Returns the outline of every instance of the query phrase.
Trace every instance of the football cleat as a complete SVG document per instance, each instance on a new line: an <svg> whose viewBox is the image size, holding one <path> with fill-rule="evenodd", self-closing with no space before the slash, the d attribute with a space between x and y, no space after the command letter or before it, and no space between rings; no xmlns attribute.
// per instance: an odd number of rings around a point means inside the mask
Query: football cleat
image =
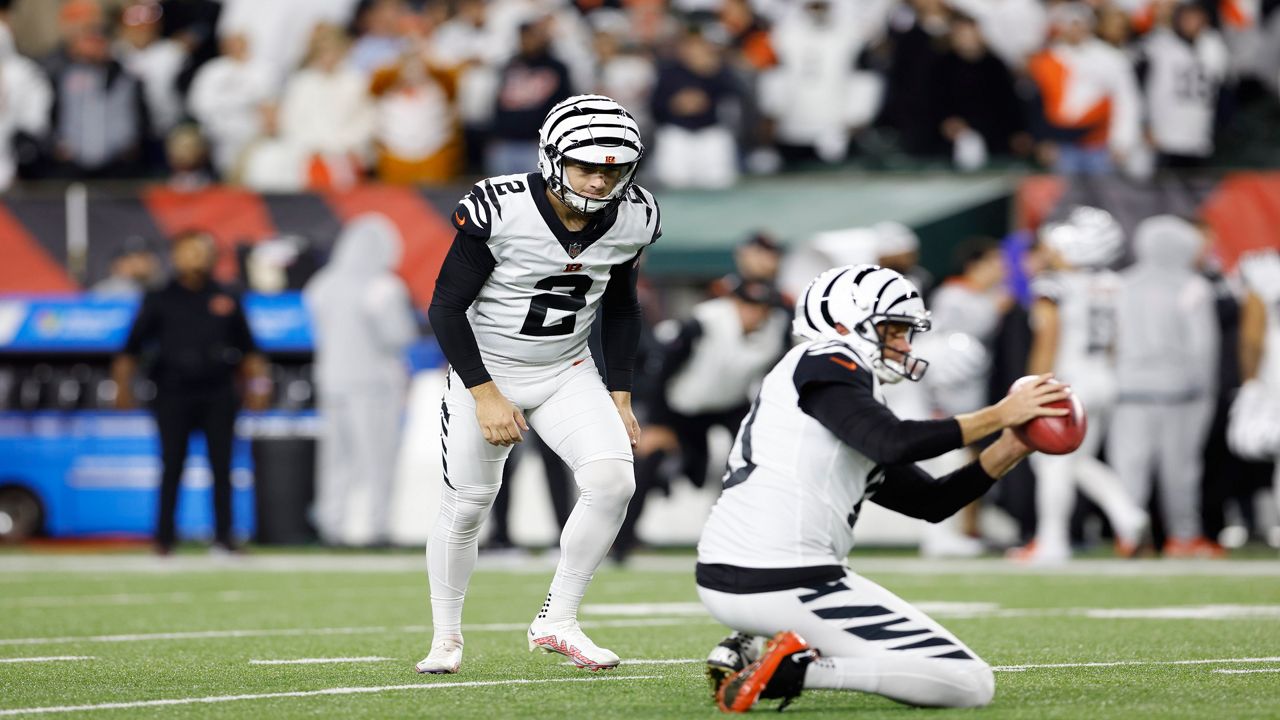
<svg viewBox="0 0 1280 720"><path fill-rule="evenodd" d="M415 669L420 674L453 674L459 671L463 653L463 640L461 636L450 636L434 643L427 657L417 663Z"/></svg>
<svg viewBox="0 0 1280 720"><path fill-rule="evenodd" d="M1226 556L1226 550L1222 546L1201 536L1188 539L1168 538L1162 548L1162 556L1168 558L1221 559Z"/></svg>
<svg viewBox="0 0 1280 720"><path fill-rule="evenodd" d="M1006 558L1018 564L1029 566L1050 567L1063 565L1069 562L1071 558L1071 550L1066 547L1056 547L1033 540L1024 546L1010 549L1006 552Z"/></svg>
<svg viewBox="0 0 1280 720"><path fill-rule="evenodd" d="M565 656L577 667L595 671L616 668L620 662L620 657L610 650L599 647L582 631L577 621L565 622L554 624L543 619L536 619L530 626L528 632L528 645L531 652L540 648L546 652L559 654Z"/></svg>
<svg viewBox="0 0 1280 720"><path fill-rule="evenodd" d="M706 672L710 685L713 702L721 686L732 676L756 660L759 653L755 637L739 632L734 632L719 643L708 656L706 662Z"/></svg>
<svg viewBox="0 0 1280 720"><path fill-rule="evenodd" d="M791 631L784 631L775 635L760 658L729 678L717 692L717 706L724 712L744 713L751 709L759 699L782 699L777 710L782 711L797 697L801 694L805 673L809 664L818 657L818 652L810 647L799 635Z"/></svg>

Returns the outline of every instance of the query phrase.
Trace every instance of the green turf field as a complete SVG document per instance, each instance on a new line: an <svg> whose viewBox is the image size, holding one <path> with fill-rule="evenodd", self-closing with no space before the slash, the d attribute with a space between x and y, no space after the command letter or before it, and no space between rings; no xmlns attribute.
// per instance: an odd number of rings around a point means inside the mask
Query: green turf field
<svg viewBox="0 0 1280 720"><path fill-rule="evenodd" d="M633 569L602 569L585 602L583 624L596 640L625 658L618 670L593 674L563 665L559 657L526 652L523 629L541 603L552 568L547 559L489 561L474 579L465 616L466 661L457 676L417 676L411 667L428 649L430 621L421 555L273 554L262 552L231 562L186 554L164 561L142 555L0 554L0 717L388 718L715 718L699 661L725 632L699 610L688 556L641 556ZM853 556L855 568L928 610L997 669L997 698L991 707L977 711L920 711L855 693L807 692L786 713L801 718L991 717L996 718L1280 718L1280 563L1273 559L1211 563L1085 561L1058 572L1020 570L996 560L947 563ZM346 658L346 662L279 662Z"/></svg>

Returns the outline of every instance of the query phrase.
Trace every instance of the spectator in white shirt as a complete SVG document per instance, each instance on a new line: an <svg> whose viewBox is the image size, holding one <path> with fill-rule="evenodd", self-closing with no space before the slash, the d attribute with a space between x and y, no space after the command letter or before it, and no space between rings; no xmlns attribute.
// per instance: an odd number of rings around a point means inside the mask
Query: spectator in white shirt
<svg viewBox="0 0 1280 720"><path fill-rule="evenodd" d="M202 127L211 144L214 166L225 179L233 179L242 153L252 141L273 129L274 116L273 95L269 78L261 68L250 63L247 36L231 35L223 38L221 44L223 54L203 65L195 75L188 97L189 111Z"/></svg>
<svg viewBox="0 0 1280 720"><path fill-rule="evenodd" d="M336 26L323 24L315 28L305 66L289 78L279 105L278 132L275 139L256 146L247 161L244 181L249 185L261 190L292 191L304 189L345 189L357 183L370 156L375 120L374 107L367 82L361 74L344 63L349 44L344 32Z"/></svg>
<svg viewBox="0 0 1280 720"><path fill-rule="evenodd" d="M33 61L17 53L14 47L12 35L7 25L0 23L0 192L9 188L15 178L20 158L15 155L14 141L17 136L29 139L23 145L34 150L37 141L48 133L50 122L50 109L53 99L51 86L38 65Z"/></svg>
<svg viewBox="0 0 1280 720"><path fill-rule="evenodd" d="M186 62L189 50L179 41L161 37L162 5L144 0L133 0L121 10L116 39L113 49L114 54L129 72L141 80L148 110L153 138L163 138L181 119L183 105L175 83Z"/></svg>

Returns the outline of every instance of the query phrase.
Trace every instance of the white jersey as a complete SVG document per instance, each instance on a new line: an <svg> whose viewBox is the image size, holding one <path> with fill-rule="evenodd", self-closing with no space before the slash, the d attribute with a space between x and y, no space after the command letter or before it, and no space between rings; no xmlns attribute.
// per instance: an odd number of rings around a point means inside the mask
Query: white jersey
<svg viewBox="0 0 1280 720"><path fill-rule="evenodd" d="M700 331L688 359L666 384L665 399L668 407L681 414L689 416L726 411L743 405L750 399L752 391L766 373L788 347L791 324L789 314L780 309L773 311L761 328L744 334L736 303L732 298L723 297L704 301L693 308L693 317ZM658 335L671 328L660 325L654 332Z"/></svg>
<svg viewBox="0 0 1280 720"><path fill-rule="evenodd" d="M760 392L737 435L724 479L724 491L713 508L698 545L698 563L755 568L799 568L843 563L854 543L853 528L862 503L884 479L884 468L846 444L799 407L800 391L806 383L847 383L856 371L870 377L874 397L883 403L883 392L869 365L848 346L837 342L805 342L790 350L765 378Z"/></svg>
<svg viewBox="0 0 1280 720"><path fill-rule="evenodd" d="M1095 402L1110 403L1114 400L1115 385L1112 353L1116 330L1116 303L1121 287L1120 277L1114 271L1104 270L1076 270L1046 273L1033 279L1032 292L1038 298L1045 298L1057 303L1059 319L1059 335L1053 372L1060 379L1076 387L1087 407Z"/></svg>
<svg viewBox="0 0 1280 720"><path fill-rule="evenodd" d="M1215 31L1204 32L1191 44L1169 29L1160 29L1152 33L1145 41L1143 51L1148 66L1145 91L1150 127L1157 149L1166 153L1202 157L1210 156L1213 151L1214 118L1219 88L1227 72L1229 60L1227 48Z"/></svg>
<svg viewBox="0 0 1280 720"><path fill-rule="evenodd" d="M980 291L961 279L957 278L944 282L934 293L929 304L933 331L942 334L958 332L966 333L989 347L998 331L1001 318L999 295L994 291Z"/></svg>
<svg viewBox="0 0 1280 720"><path fill-rule="evenodd" d="M545 180L537 173L493 177L480 182L458 203L451 220L456 229L486 244L496 264L467 314L486 368L498 376L533 376L587 355L588 335L613 267L630 262L661 235L660 213L653 195L635 184L618 205L580 232L569 232L559 220L545 192Z"/></svg>

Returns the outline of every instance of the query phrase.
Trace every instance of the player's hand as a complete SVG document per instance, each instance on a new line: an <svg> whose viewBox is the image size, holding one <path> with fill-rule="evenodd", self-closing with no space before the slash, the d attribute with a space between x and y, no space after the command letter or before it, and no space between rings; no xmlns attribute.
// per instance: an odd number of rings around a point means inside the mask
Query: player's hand
<svg viewBox="0 0 1280 720"><path fill-rule="evenodd" d="M997 444L1004 446L1006 449L1020 457L1025 457L1036 451L1033 448L1023 442L1011 428L1005 428L1001 433L997 440Z"/></svg>
<svg viewBox="0 0 1280 720"><path fill-rule="evenodd" d="M494 382L490 381L470 389L476 402L476 417L486 441L495 446L510 446L523 440L522 431L528 431L529 427L521 411L500 392Z"/></svg>
<svg viewBox="0 0 1280 720"><path fill-rule="evenodd" d="M639 424L631 407L631 392L615 391L610 393L628 434L632 447L636 446L639 440L640 430Z"/></svg>
<svg viewBox="0 0 1280 720"><path fill-rule="evenodd" d="M1066 416L1070 411L1064 408L1050 408L1045 406L1051 403L1066 399L1070 396L1067 386L1054 381L1052 372L1036 376L1035 382L1029 382L1017 388L995 405L1000 412L1001 424L1004 428L1018 426L1037 417L1050 416Z"/></svg>

